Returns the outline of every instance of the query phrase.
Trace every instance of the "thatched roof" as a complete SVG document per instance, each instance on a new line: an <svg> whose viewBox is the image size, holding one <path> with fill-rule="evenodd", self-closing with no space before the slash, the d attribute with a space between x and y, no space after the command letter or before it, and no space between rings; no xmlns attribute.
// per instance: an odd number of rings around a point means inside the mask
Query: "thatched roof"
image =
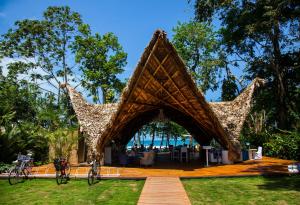
<svg viewBox="0 0 300 205"><path fill-rule="evenodd" d="M186 68L182 60L178 55L175 49L166 37L165 31L156 31L148 46L145 50L131 78L123 92L119 102L114 104L100 105L92 105L87 103L78 92L69 86L67 86L71 100L82 130L90 136L88 142L93 149L101 152L106 144L110 143L112 139L121 143L126 144L137 130L145 124L153 120L158 114L160 109L163 109L164 114L171 120L176 122L186 128L199 143L206 144L213 138L220 142L222 146L228 149L232 160L237 159L240 151L240 145L238 140L240 132L246 116L249 112L252 94L256 86L263 81L257 78L241 95L231 102L211 103L207 103L203 95L197 88Z"/></svg>

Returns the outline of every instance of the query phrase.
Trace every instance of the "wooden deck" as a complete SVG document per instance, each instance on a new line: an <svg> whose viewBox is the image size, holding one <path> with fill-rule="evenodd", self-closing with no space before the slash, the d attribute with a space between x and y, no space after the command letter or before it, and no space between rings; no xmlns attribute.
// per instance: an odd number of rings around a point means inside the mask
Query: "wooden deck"
<svg viewBox="0 0 300 205"><path fill-rule="evenodd" d="M179 205L189 205L191 204L182 184L179 178L177 177L147 177L147 179L144 186L138 202L138 205L152 205L156 204L157 205L161 204L168 205L166 204Z"/></svg>
<svg viewBox="0 0 300 205"><path fill-rule="evenodd" d="M233 176L251 175L272 174L283 174L288 173L287 166L294 162L289 160L284 160L273 158L265 157L261 160L249 160L241 163L230 165L220 165L214 164L209 167L205 167L198 162L188 163L168 162L154 165L153 167L115 167L105 166L101 167L101 173L105 176L115 177L132 178L143 178L157 176L190 177ZM34 174L40 174L45 175L54 174L55 170L53 164L49 164L33 168ZM90 167L78 167L74 166L76 167L72 167L71 174L75 176L81 175L82 177L86 176Z"/></svg>

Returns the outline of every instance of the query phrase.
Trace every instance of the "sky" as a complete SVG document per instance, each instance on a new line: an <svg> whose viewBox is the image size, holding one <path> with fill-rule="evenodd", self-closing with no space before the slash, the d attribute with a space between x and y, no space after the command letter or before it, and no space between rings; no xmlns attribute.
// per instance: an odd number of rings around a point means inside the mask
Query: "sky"
<svg viewBox="0 0 300 205"><path fill-rule="evenodd" d="M13 27L15 21L25 19L41 19L43 11L49 6L69 6L71 10L80 13L84 22L90 25L93 32L97 32L101 34L108 32L113 32L118 38L120 43L123 47L124 51L128 53L127 64L121 78L129 78L132 74L145 48L150 41L155 30L160 29L166 31L169 39L172 39L172 28L176 26L178 22L186 22L190 20L194 17L193 5L189 4L187 0L110 0L51 0L0 0L0 35L6 33L8 29ZM217 101L220 97L220 90L214 92L208 91L205 98L209 101Z"/></svg>

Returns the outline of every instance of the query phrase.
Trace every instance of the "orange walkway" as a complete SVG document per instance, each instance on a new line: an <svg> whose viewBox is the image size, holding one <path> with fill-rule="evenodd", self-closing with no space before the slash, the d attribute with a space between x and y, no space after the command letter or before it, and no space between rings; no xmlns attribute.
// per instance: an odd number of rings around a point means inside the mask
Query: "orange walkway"
<svg viewBox="0 0 300 205"><path fill-rule="evenodd" d="M294 162L289 160L283 160L274 158L266 157L261 160L249 160L241 163L230 165L212 165L209 167L204 167L203 165L199 165L199 162L187 163L172 163L172 162L161 164L155 165L152 167L143 168L145 167L115 167L105 166L101 167L101 175L109 177L139 178L145 178L151 176L163 176L186 177L198 177L221 176L233 176L250 175L273 174L281 174L288 173L287 166ZM54 165L50 164L49 165L45 165L33 168L33 174L51 175L55 173ZM72 176L77 176L86 177L87 174L90 167L72 167L71 172Z"/></svg>
<svg viewBox="0 0 300 205"><path fill-rule="evenodd" d="M147 179L144 186L138 202L138 205L152 205L154 204L159 205L163 204L165 205L169 204L176 205L189 205L191 204L182 184L179 178L177 177L147 177Z"/></svg>

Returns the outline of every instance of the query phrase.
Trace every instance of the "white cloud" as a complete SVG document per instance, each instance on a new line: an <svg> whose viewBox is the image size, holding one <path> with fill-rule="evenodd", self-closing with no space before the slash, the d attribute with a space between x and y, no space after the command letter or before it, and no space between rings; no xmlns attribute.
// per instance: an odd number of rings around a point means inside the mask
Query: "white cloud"
<svg viewBox="0 0 300 205"><path fill-rule="evenodd" d="M8 72L8 64L19 61L24 62L34 62L34 61L33 57L32 59L28 58L29 59L8 58L2 58L0 62L0 66L2 66L2 71L4 76L7 76ZM56 93L57 93L57 89L52 86L51 84L55 85L57 88L58 86L57 82L53 79L49 81L51 82L50 83L45 80L44 81L40 80L36 80L38 81L34 82L38 84L40 88ZM25 80L30 81L30 74L34 74L47 75L47 74L42 68L38 67L38 68L33 69L27 74L19 74L18 77L19 80ZM80 85L78 86L79 83L77 82L72 82L70 78L70 82L69 82L72 87L76 87L76 90L82 93L85 98L90 102L92 101L91 98L87 97L87 93L85 89ZM63 78L59 78L57 79L61 82L63 82ZM81 78L77 76L77 80L79 78Z"/></svg>
<svg viewBox="0 0 300 205"><path fill-rule="evenodd" d="M0 66L2 66L2 71L4 76L7 76L8 72L8 64L19 61L22 62L34 62L34 59L32 58L25 59L13 58L3 58L0 62ZM46 73L42 68L38 67L34 69L33 69L28 72L28 74L19 74L18 76L18 80L24 80L31 81L30 76L31 74L35 74L46 75ZM54 92L57 90L46 81L37 80L36 83L43 89L48 90ZM55 85L57 85L57 84L53 79L53 81L51 80L50 82Z"/></svg>
<svg viewBox="0 0 300 205"><path fill-rule="evenodd" d="M1 58L0 65L2 67L2 71L4 76L7 76L8 72L7 66L6 65L10 63L11 62L12 62L10 58L3 58L2 60Z"/></svg>

